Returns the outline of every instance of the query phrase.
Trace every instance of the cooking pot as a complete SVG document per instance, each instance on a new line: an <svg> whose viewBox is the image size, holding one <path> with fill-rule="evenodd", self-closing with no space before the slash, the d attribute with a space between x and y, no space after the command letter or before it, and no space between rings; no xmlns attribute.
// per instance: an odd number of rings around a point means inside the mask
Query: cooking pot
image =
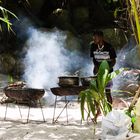
<svg viewBox="0 0 140 140"><path fill-rule="evenodd" d="M89 86L90 84L91 79L92 80L96 80L97 76L91 76L87 77L83 77L79 78L81 79L81 84L84 86Z"/></svg>
<svg viewBox="0 0 140 140"><path fill-rule="evenodd" d="M59 79L59 84L58 82L59 86L65 87L68 86L78 86L79 84L79 77L77 76L62 76L58 77Z"/></svg>

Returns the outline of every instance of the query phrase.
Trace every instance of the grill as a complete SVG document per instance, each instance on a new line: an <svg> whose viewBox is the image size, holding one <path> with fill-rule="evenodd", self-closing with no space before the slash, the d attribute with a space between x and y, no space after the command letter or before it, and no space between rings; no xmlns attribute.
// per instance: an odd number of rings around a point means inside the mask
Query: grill
<svg viewBox="0 0 140 140"><path fill-rule="evenodd" d="M4 91L5 94L8 98L8 102L9 100L11 101L15 101L19 103L23 103L27 104L26 103L30 105L32 105L32 102L34 106L37 102L39 100L42 98L45 92L45 90L43 89L30 88L28 87L27 86L24 82L20 81L21 82L16 82L12 84L10 84L6 87L5 87L3 91Z"/></svg>
<svg viewBox="0 0 140 140"><path fill-rule="evenodd" d="M76 87L72 86L74 87L57 87L51 88L52 93L57 96L70 96L79 95L80 92L88 88L84 86L74 86Z"/></svg>
<svg viewBox="0 0 140 140"><path fill-rule="evenodd" d="M5 94L11 101L11 102L15 101L13 102L26 104L30 107L28 108L27 123L29 120L30 112L30 108L31 106L36 107L37 107L38 104L40 108L42 113L43 120L45 123L45 119L44 114L42 108L41 102L40 100L43 96L45 94L45 90L43 89L28 88L28 87L24 85L26 84L20 83L13 83L15 84L8 85L8 86L3 89L5 90L3 90ZM6 120L7 110L8 106L8 102L4 102L7 103L6 106L5 115L4 120ZM22 120L22 116L19 105L18 105L21 118Z"/></svg>
<svg viewBox="0 0 140 140"><path fill-rule="evenodd" d="M29 101L29 102L31 101L35 101L40 100L43 96L45 92L44 89L40 89L26 88L20 88L10 87L6 87L5 89L4 87L4 92L6 96L14 100L19 101Z"/></svg>

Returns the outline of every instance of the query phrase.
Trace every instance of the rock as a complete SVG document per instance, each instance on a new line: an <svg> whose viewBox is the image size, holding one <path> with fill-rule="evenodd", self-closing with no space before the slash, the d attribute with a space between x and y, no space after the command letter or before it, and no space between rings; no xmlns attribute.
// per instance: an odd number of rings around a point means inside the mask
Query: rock
<svg viewBox="0 0 140 140"><path fill-rule="evenodd" d="M49 22L50 26L57 27L63 30L68 30L74 32L75 32L75 31L71 24L69 23L71 23L70 19L71 21L69 14L70 14L69 11L58 8L59 9L56 9L48 16L47 21Z"/></svg>
<svg viewBox="0 0 140 140"><path fill-rule="evenodd" d="M129 50L125 50L124 56L126 57L123 59L123 61L127 66L131 68L140 69L140 58L139 51L140 47L138 46L137 46L133 47L133 48Z"/></svg>
<svg viewBox="0 0 140 140"><path fill-rule="evenodd" d="M39 13L41 8L44 3L44 0L38 0L40 1L36 0L29 0L29 3L28 3L33 13L35 14Z"/></svg>
<svg viewBox="0 0 140 140"><path fill-rule="evenodd" d="M67 31L66 34L67 38L66 39L66 48L69 50L75 52L73 51L77 51L80 52L82 48L81 46L81 42L80 39L79 39L71 32Z"/></svg>
<svg viewBox="0 0 140 140"><path fill-rule="evenodd" d="M128 104L129 106L128 102L127 102L124 100L120 98L116 98L118 97L114 98L113 97L113 101L112 105L114 109L121 109L128 108Z"/></svg>
<svg viewBox="0 0 140 140"><path fill-rule="evenodd" d="M23 60L20 59L19 58L16 62L14 70L14 72L13 72L15 76L18 76L19 76L23 74L25 69L25 64L24 66ZM17 77L17 78L18 78L19 77Z"/></svg>
<svg viewBox="0 0 140 140"><path fill-rule="evenodd" d="M74 9L73 12L73 21L71 22L73 22L75 26L79 28L80 26L80 29L82 25L83 27L84 23L86 23L89 19L89 9L85 7L78 7Z"/></svg>
<svg viewBox="0 0 140 140"><path fill-rule="evenodd" d="M124 31L120 30L121 29L108 28L107 29L103 29L105 39L110 43L112 44L115 49L119 49L123 47L127 42L126 38L125 37Z"/></svg>
<svg viewBox="0 0 140 140"><path fill-rule="evenodd" d="M0 66L1 64L0 72L9 74L10 73L11 73L15 66L16 61L14 57L10 54L4 54L6 53L0 55Z"/></svg>
<svg viewBox="0 0 140 140"><path fill-rule="evenodd" d="M133 70L129 70L125 71L113 80L113 90L121 90L121 91L124 95L125 96L131 96L135 94L138 89L138 88L140 85L140 70L132 69ZM116 95L118 94L117 92Z"/></svg>

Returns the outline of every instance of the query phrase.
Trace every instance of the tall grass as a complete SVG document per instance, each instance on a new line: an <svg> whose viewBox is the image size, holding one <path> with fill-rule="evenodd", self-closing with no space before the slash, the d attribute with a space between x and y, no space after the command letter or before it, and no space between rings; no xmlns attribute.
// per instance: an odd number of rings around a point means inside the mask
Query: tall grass
<svg viewBox="0 0 140 140"><path fill-rule="evenodd" d="M127 6L128 11L130 20L131 22L133 33L134 31L136 41L139 46L140 46L140 20L138 14L138 10L136 5L136 1L134 0L126 0Z"/></svg>
<svg viewBox="0 0 140 140"><path fill-rule="evenodd" d="M9 16L11 16L17 19L18 19L16 15L10 11L6 9L0 5L0 10L2 14L2 16L0 18L1 21L6 24L8 31L13 31L11 27L12 25L12 24L9 19ZM0 29L2 32L2 27L0 23ZM0 3L2 3L1 0L0 1Z"/></svg>
<svg viewBox="0 0 140 140"><path fill-rule="evenodd" d="M140 46L140 22L138 14L138 9L137 11L135 0L132 0L132 5L131 3L133 10L135 19L137 32L138 43Z"/></svg>

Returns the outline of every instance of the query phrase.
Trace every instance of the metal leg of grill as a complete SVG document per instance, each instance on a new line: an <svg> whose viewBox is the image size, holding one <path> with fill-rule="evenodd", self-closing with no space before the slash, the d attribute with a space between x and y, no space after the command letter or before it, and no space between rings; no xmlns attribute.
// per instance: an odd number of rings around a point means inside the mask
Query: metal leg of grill
<svg viewBox="0 0 140 140"><path fill-rule="evenodd" d="M29 118L30 112L30 104L29 106L27 119L27 124L29 122Z"/></svg>
<svg viewBox="0 0 140 140"><path fill-rule="evenodd" d="M68 115L67 106L69 102L69 101L66 100L66 95L65 98L65 105L55 120L55 113L57 100L57 96L56 96L54 108L53 119L53 123L56 123L58 119L64 110L65 108L66 110L67 123L68 125Z"/></svg>
<svg viewBox="0 0 140 140"><path fill-rule="evenodd" d="M55 102L53 115L53 118L52 123L56 122L54 121L55 117L55 112L57 100L57 96L56 95Z"/></svg>
<svg viewBox="0 0 140 140"><path fill-rule="evenodd" d="M18 106L18 101L17 104L19 111L21 119L22 119L22 115L21 112L19 104Z"/></svg>
<svg viewBox="0 0 140 140"><path fill-rule="evenodd" d="M65 101L66 107L66 111L67 123L68 125L68 115L67 106L69 102L68 103L67 99L65 95Z"/></svg>
<svg viewBox="0 0 140 140"><path fill-rule="evenodd" d="M4 120L6 120L7 112L8 107L8 103L6 103L6 108L5 113Z"/></svg>
<svg viewBox="0 0 140 140"><path fill-rule="evenodd" d="M21 119L22 119L22 116L21 111L19 105L18 106L18 107Z"/></svg>
<svg viewBox="0 0 140 140"><path fill-rule="evenodd" d="M64 110L67 106L69 102L67 102L60 113L59 114L55 120L54 123L56 123L56 122Z"/></svg>
<svg viewBox="0 0 140 140"><path fill-rule="evenodd" d="M5 121L6 119L7 114L8 106L10 104L6 103L6 107L4 119ZM22 120L22 116L20 108L18 104L17 104L19 111L19 113Z"/></svg>
<svg viewBox="0 0 140 140"><path fill-rule="evenodd" d="M45 119L42 107L41 101L39 99L39 103L41 110L44 123L45 121Z"/></svg>

